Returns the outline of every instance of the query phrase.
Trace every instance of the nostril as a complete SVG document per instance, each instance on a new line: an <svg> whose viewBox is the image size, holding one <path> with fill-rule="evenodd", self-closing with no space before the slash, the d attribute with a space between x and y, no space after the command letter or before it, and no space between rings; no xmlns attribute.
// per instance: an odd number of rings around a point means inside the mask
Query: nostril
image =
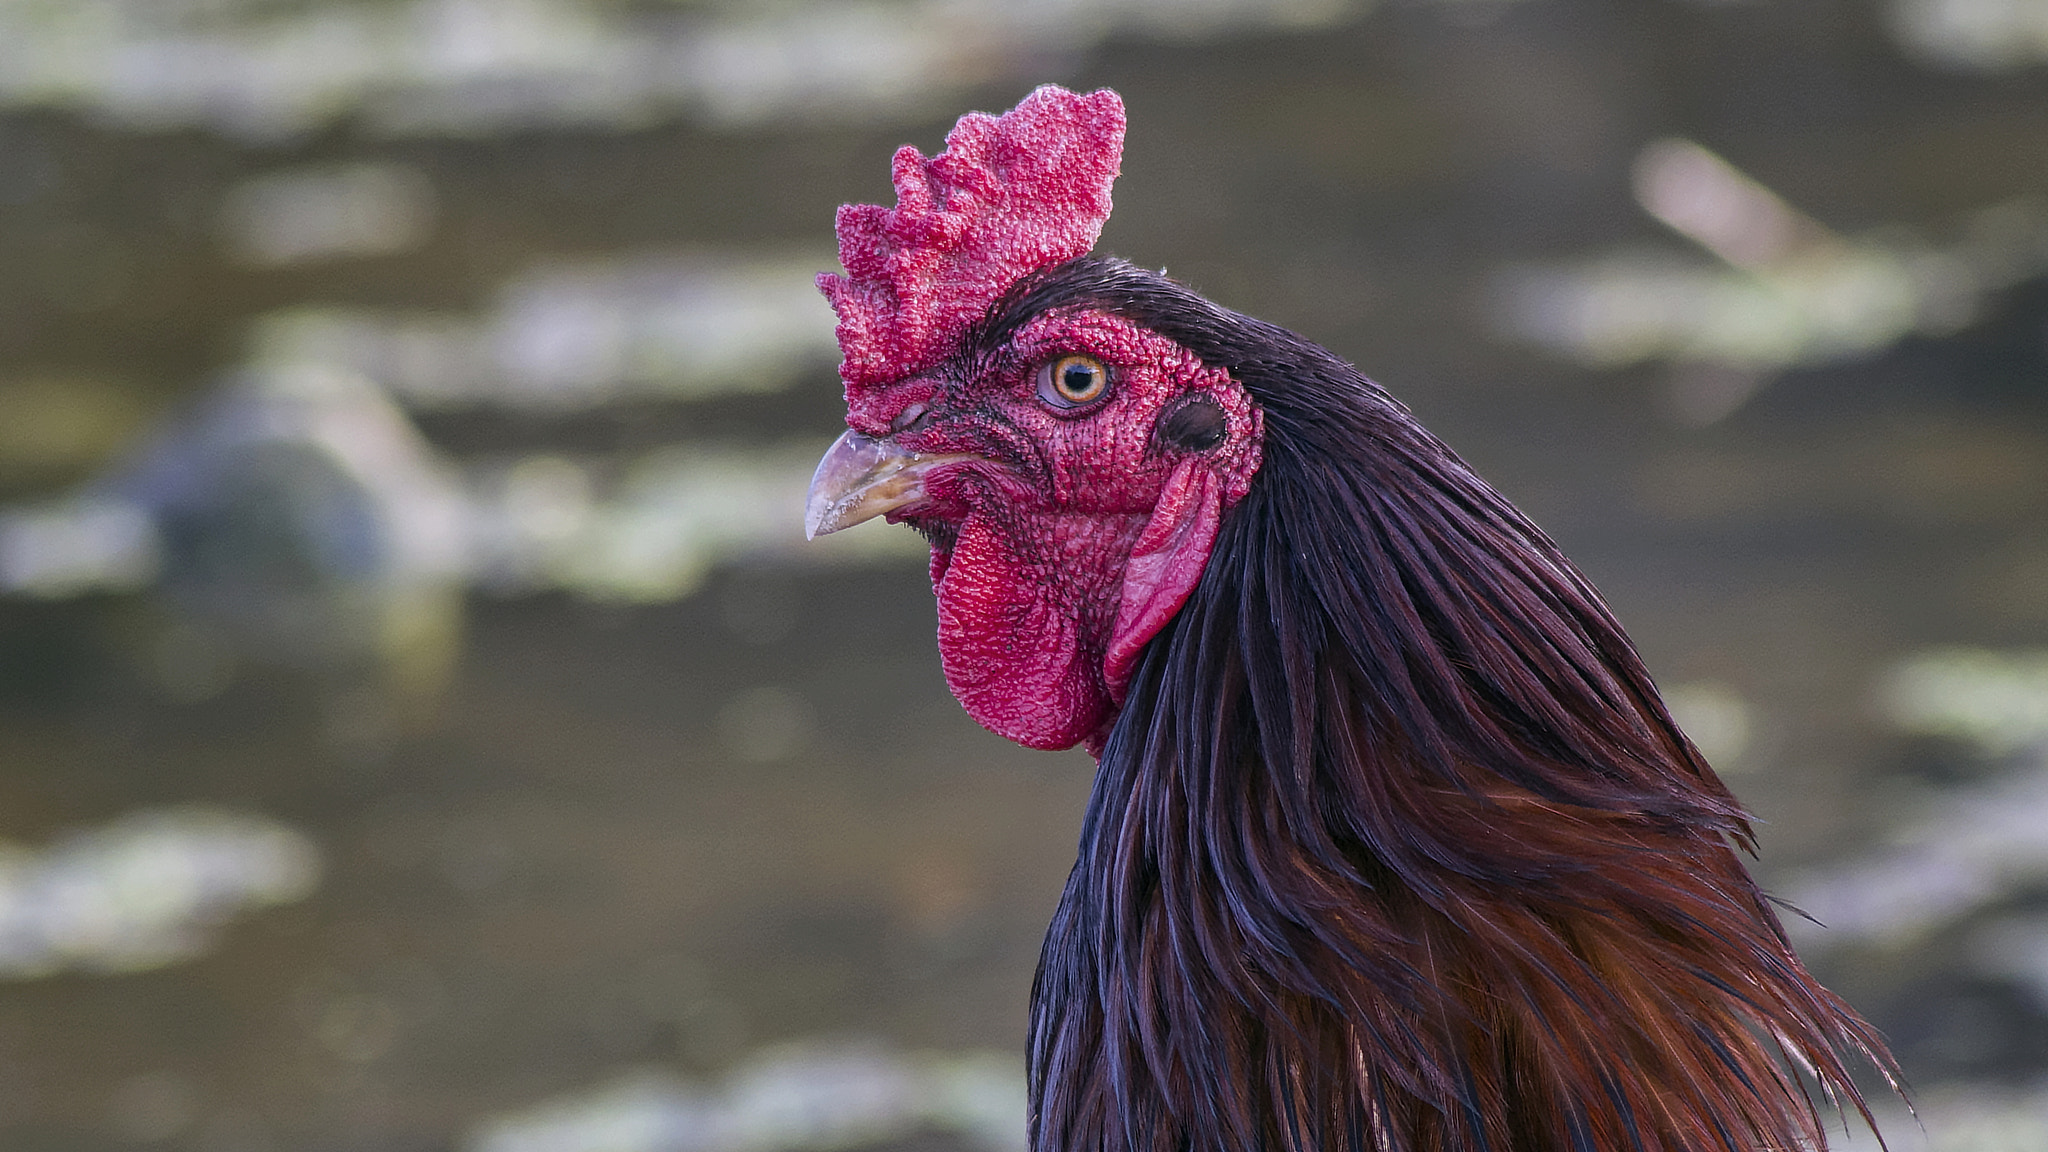
<svg viewBox="0 0 2048 1152"><path fill-rule="evenodd" d="M890 434L901 433L914 427L924 419L928 411L923 403L913 403L897 415L890 423Z"/></svg>

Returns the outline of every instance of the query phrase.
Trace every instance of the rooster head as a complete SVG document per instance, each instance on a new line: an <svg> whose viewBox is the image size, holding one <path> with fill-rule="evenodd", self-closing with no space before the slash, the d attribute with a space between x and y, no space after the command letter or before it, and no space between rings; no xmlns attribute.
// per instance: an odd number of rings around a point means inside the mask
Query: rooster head
<svg viewBox="0 0 2048 1152"><path fill-rule="evenodd" d="M849 427L820 463L810 490L805 527L813 537L879 516L913 525L929 540L943 669L951 688L977 722L1031 748L1100 747L1144 644L1179 610L1204 569L1224 511L1244 496L1260 463L1262 413L1232 376L1092 294L1063 290L1059 270L1087 255L1107 218L1125 128L1121 100L1108 89L1083 96L1046 85L1001 117L964 116L936 158L906 147L893 160L897 208L849 204L836 218L844 274L818 278L837 315Z"/></svg>

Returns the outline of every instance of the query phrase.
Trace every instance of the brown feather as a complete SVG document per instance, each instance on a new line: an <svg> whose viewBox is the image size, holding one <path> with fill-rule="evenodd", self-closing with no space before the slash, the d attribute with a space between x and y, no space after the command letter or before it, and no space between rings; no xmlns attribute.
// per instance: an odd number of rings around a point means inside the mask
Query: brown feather
<svg viewBox="0 0 2048 1152"><path fill-rule="evenodd" d="M1265 463L1250 495L1230 513L1195 595L1148 649L1104 751L1076 865L1045 945L1032 1016L1033 1145L1044 1152L1251 1150L1391 1152L1755 1152L1825 1146L1825 1112L1807 1089L1864 1112L1845 1054L1892 1069L1879 1036L1806 973L1737 853L1753 844L1747 816L1671 719L1633 648L1594 590L1552 543L1380 389L1316 345L1217 307L1170 281L1116 262L1083 259L1022 287L985 327L984 340L1044 306L1082 304L1110 309L1167 335L1238 377L1266 411Z"/></svg>

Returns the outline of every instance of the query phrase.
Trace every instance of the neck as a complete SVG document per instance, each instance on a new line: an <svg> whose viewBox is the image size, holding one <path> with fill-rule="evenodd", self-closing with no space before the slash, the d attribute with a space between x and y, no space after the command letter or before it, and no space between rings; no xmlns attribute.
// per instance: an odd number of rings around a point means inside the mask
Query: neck
<svg viewBox="0 0 2048 1152"><path fill-rule="evenodd" d="M1821 1115L1772 1048L1813 1073L1828 1097L1863 1106L1839 1053L1859 1052L1888 1067L1875 1034L1805 972L1736 852L1749 843L1746 817L1670 720L1620 627L1553 545L1394 408L1377 414L1385 457L1332 470L1286 450L1286 407L1261 398L1280 426L1253 494L1231 514L1195 596L1148 650L1102 754L1077 861L1046 942L1031 1009L1032 1137L1039 1152L1166 1152L1265 1149L1731 1152L1825 1146Z"/></svg>

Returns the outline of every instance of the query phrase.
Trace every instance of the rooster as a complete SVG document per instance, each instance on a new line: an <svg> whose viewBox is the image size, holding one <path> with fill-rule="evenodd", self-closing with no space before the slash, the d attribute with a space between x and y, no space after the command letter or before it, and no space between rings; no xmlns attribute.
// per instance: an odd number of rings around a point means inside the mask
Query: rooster
<svg viewBox="0 0 2048 1152"><path fill-rule="evenodd" d="M883 515L929 539L943 674L968 713L990 730L1036 749L1084 746L1099 760L1076 863L1046 938L1032 995L1028 1046L1031 1142L1037 1152L1781 1152L1826 1146L1825 1100L1870 1116L1847 1065L1894 1068L1878 1034L1808 975L1738 853L1754 850L1747 815L1675 724L1622 628L1560 549L1392 398L1342 359L1293 333L1222 308L1162 274L1090 254L1107 217L1125 129L1121 99L1044 86L1002 117L968 114L933 159L905 147L892 165L899 206L846 205L836 218L844 274L818 278L837 315L849 426L818 466L805 515L813 537Z"/></svg>

